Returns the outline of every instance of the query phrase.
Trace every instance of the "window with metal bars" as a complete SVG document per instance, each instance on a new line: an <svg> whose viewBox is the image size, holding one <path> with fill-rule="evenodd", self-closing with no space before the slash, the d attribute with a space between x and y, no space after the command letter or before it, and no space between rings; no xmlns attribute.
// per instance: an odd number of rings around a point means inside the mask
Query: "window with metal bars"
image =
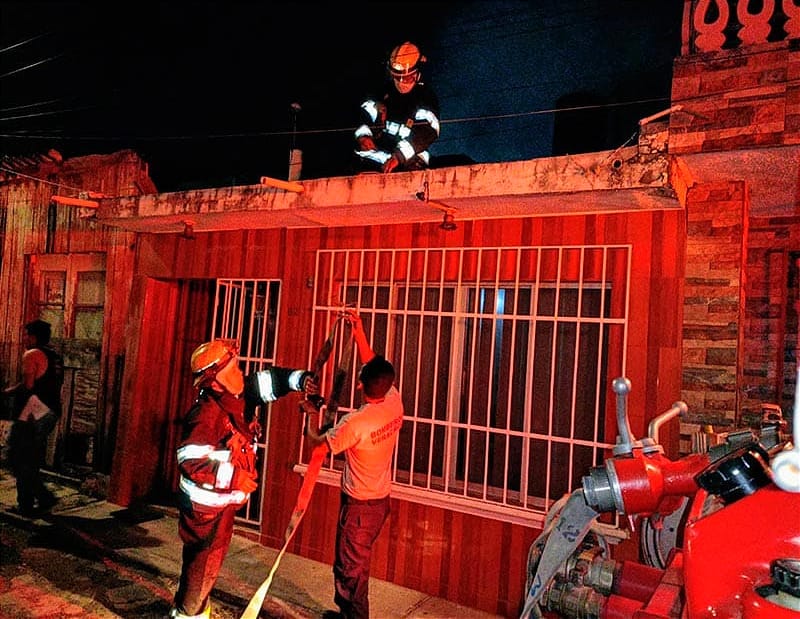
<svg viewBox="0 0 800 619"><path fill-rule="evenodd" d="M600 462L614 437L605 437L606 416L605 405L610 378L624 374L624 353L627 334L630 246L583 246L569 247L459 248L390 250L324 250L317 253L313 334L318 340L336 312L344 305L357 306L374 349L394 362L405 409L405 421L398 440L393 469L394 495L507 519L529 519L532 513L545 514L550 505L579 484L581 476ZM338 415L345 414L361 403L352 375ZM331 463L331 470L341 469L341 455Z"/></svg>

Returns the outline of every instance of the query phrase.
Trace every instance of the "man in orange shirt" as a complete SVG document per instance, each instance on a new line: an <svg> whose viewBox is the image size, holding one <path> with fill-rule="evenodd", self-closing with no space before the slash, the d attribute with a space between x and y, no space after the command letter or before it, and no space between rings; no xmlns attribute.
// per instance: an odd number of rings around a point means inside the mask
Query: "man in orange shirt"
<svg viewBox="0 0 800 619"><path fill-rule="evenodd" d="M307 437L312 446L325 443L333 454L344 453L345 461L341 484L341 499L337 530L334 567L335 599L344 619L367 619L369 615L368 585L372 547L390 513L391 463L397 435L402 425L404 413L401 396L394 386L395 372L392 364L383 357L375 354L367 340L361 319L352 309L348 314L353 336L363 365L359 374L359 382L363 392L364 404L357 410L342 417L337 424L320 435L312 422L307 425Z"/></svg>

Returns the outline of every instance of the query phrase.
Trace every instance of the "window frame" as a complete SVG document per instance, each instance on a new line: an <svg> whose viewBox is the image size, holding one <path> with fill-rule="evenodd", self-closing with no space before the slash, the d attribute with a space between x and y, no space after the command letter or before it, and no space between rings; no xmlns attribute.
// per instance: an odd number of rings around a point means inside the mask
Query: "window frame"
<svg viewBox="0 0 800 619"><path fill-rule="evenodd" d="M625 280L621 285L622 300L617 300L619 316L579 316L583 309L580 291L575 322L576 333L582 324L597 323L602 334L603 325L614 323L617 327L620 369L605 368L606 376L624 375L625 348L627 341L631 247L627 245L497 248L458 248L383 250L318 250L311 337L345 305L358 305L374 349L397 361L398 383L406 405L406 427L410 421L415 428L421 419L431 425L430 437L437 422L435 416L420 418L416 401L409 402L419 383L415 381L413 390L405 388L404 350L398 350L397 337L417 339L422 354L422 327L415 332L408 331L409 318L419 315L420 325L425 317L426 281L443 291L449 287L455 289L453 316L459 320L482 318L481 312L466 312L467 298L472 292L512 290L517 299L521 290L529 290L532 298L526 362L529 368L539 317L537 307L540 289L553 289L557 305L560 287L569 287L570 279L561 277L563 263L579 261L578 269L582 272L587 252L601 253L601 278L596 282L584 281L582 274L572 285L581 291L593 288L600 298L600 307L610 307L613 282L605 279L606 265L612 252L621 252L623 264L615 272ZM413 501L529 525L544 518L549 508L560 496L528 497L520 480L518 506L510 503L507 477L503 486L488 485L484 479L482 493L471 490L469 475L461 493L448 492L454 472L453 461L457 450L451 449L438 490L429 483L423 487L415 484L415 465L409 464L406 471L398 470L400 451L396 448L393 463L393 496ZM608 412L594 430L591 440L547 435L548 475L553 444L567 450L571 463L576 449L592 449L594 465L601 462L613 444L602 441L608 429ZM556 275L551 281L542 277L541 264L537 264L535 275L526 279L520 275L520 252L535 253L537 263L543 262L544 252L551 252L557 260ZM446 255L456 253L459 272L448 280L432 273L430 254L440 252L444 263ZM450 351L448 374L461 376L461 363L465 353L464 325L455 325L454 341L458 351ZM341 454L324 466L320 478L323 483L337 483L344 458ZM451 427L458 408L455 404L463 390L449 385L446 427ZM351 377L339 410L339 416L351 411L358 402ZM513 329L520 315L508 316L491 311L492 337L496 337L497 320L511 320ZM510 272L500 255L517 253L513 277L501 277L500 271ZM600 383L601 372L597 370L596 398L604 406L607 390ZM465 256L469 252L478 263L471 278L466 274ZM413 289L419 290L419 311L410 309L410 296ZM556 309L552 317L554 326L568 322ZM419 453L413 446L405 461L412 464ZM575 488L575 472L570 470L567 483ZM526 391L530 391L531 373L529 369L525 375ZM532 440L533 433L522 431L520 441ZM295 470L304 471L306 462L301 460ZM530 449L523 449L525 460L531 460ZM599 361L604 353L601 341L598 347ZM377 308L374 300L383 298L383 306ZM454 432L445 440L456 441ZM341 334L335 350L341 350ZM357 364L351 364L353 374L358 370ZM441 299L436 311L441 315Z"/></svg>

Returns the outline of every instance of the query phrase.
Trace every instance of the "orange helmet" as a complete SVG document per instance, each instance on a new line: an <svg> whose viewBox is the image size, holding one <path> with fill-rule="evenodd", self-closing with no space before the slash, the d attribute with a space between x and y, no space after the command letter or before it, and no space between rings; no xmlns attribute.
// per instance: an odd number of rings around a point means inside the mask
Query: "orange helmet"
<svg viewBox="0 0 800 619"><path fill-rule="evenodd" d="M193 385L197 387L204 383L209 381L238 354L238 345L234 340L222 339L217 339L202 344L195 349L191 356L190 364L193 377Z"/></svg>
<svg viewBox="0 0 800 619"><path fill-rule="evenodd" d="M405 42L393 49L388 62L388 69L393 79L400 81L411 81L416 82L419 78L419 73L420 65L427 60L420 52L417 46L410 42Z"/></svg>

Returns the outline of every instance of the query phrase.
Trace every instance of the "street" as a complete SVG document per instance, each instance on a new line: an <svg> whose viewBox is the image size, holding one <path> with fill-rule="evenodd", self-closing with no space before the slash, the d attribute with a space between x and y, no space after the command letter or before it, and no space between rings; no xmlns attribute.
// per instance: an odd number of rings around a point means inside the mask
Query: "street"
<svg viewBox="0 0 800 619"><path fill-rule="evenodd" d="M54 477L47 483L60 500L52 513L36 518L25 518L15 513L15 483L6 469L0 469L0 619L123 618L162 619L167 617L176 587L181 545L169 546L150 532L146 525L164 522L171 535L174 524L158 510L145 506L134 509L112 509L110 518L93 512L106 503L80 493L71 483L58 483ZM215 591L212 601L212 619L236 619L242 611L242 599L226 599L225 591ZM148 563L146 550L162 548L165 558L161 563ZM140 549L141 553L126 554L127 549ZM169 569L158 569L166 564Z"/></svg>
<svg viewBox="0 0 800 619"><path fill-rule="evenodd" d="M108 502L91 479L78 480L46 472L46 484L59 499L51 514L29 519L16 514L16 486L14 477L0 466L0 619L122 618L165 619L170 608L181 567L181 546L178 534L177 509L167 505L143 503L123 506ZM334 607L330 565L287 552L264 601L259 619L317 619ZM238 619L275 561L279 550L262 545L248 536L244 526L235 535L212 594L212 619ZM498 617L381 580L370 579L371 615L383 619L471 619L492 619Z"/></svg>
<svg viewBox="0 0 800 619"><path fill-rule="evenodd" d="M0 618L54 619L70 617L103 618L163 618L167 616L176 582L143 566L137 567L115 560L102 544L58 522L59 516L52 516L50 524L43 520L31 521L23 519L0 522ZM230 607L215 599L212 616L216 619L233 619L238 616L238 609Z"/></svg>

